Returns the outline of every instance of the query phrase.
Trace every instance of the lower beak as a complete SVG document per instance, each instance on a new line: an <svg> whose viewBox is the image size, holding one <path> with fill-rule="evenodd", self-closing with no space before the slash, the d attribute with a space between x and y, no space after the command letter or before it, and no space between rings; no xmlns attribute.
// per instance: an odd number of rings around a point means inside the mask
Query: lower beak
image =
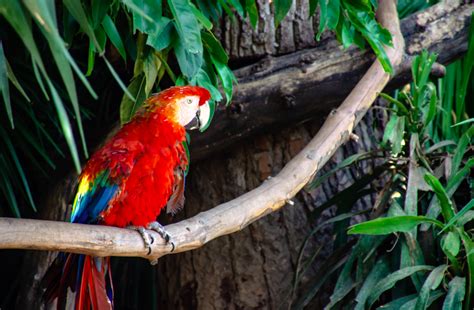
<svg viewBox="0 0 474 310"><path fill-rule="evenodd" d="M186 131L187 130L193 130L201 128L200 113L200 111L198 110L195 117L185 126Z"/></svg>

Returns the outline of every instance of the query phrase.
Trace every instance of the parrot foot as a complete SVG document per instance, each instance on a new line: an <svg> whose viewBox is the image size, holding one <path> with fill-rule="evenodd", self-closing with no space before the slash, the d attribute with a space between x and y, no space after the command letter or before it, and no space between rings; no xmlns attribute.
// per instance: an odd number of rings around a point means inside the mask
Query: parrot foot
<svg viewBox="0 0 474 310"><path fill-rule="evenodd" d="M147 225L147 229L148 229L152 230L158 233L166 242L166 243L170 243L172 247L171 252L173 252L175 248L174 242L170 241L171 238L169 234L165 229L159 222L155 221L153 222L152 222Z"/></svg>
<svg viewBox="0 0 474 310"><path fill-rule="evenodd" d="M146 229L141 226L129 226L126 228L132 229L138 231L142 238L145 244L145 248L148 249L147 255L149 255L153 252L151 246L154 242L154 238L147 230L152 230L158 233L166 242L166 243L170 243L172 247L171 252L173 252L175 248L174 242L170 241L171 237L170 236L161 224L155 221L156 222L152 222L146 226ZM151 265L156 265L159 259L150 260Z"/></svg>
<svg viewBox="0 0 474 310"><path fill-rule="evenodd" d="M145 248L149 249L147 255L150 255L152 250L150 245L154 243L154 238L148 233L144 227L138 226L130 226L126 228L132 229L138 231L142 238L145 244Z"/></svg>

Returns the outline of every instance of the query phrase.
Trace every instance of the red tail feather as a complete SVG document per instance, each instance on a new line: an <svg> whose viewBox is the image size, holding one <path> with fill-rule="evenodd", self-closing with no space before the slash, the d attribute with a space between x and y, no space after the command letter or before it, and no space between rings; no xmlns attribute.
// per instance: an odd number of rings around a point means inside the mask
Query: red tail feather
<svg viewBox="0 0 474 310"><path fill-rule="evenodd" d="M65 256L61 255L49 269L42 282L48 286L43 296L47 304L51 303L57 297L57 309L64 309L66 304L68 289L69 288L76 292L75 301L75 309L81 310L88 309L100 310L113 308L112 300L107 296L112 296L113 292L107 293L107 289L113 290L110 266L110 258L95 258L90 256L86 256L73 254L66 254Z"/></svg>

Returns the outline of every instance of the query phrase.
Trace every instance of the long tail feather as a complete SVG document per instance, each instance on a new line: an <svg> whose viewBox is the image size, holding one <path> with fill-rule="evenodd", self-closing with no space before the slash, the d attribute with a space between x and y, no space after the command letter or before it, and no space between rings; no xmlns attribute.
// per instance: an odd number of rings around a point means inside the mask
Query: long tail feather
<svg viewBox="0 0 474 310"><path fill-rule="evenodd" d="M74 309L85 310L92 309L96 310L113 309L113 289L110 264L110 258L95 258L90 256L61 253L47 272L43 279L43 284L46 288L43 297L47 305L57 299L57 309L64 309L66 305L68 289L76 293Z"/></svg>

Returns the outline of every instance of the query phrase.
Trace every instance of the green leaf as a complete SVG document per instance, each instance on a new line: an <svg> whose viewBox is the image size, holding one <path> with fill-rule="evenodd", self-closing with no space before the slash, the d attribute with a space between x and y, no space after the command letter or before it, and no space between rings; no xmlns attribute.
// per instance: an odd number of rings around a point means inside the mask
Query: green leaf
<svg viewBox="0 0 474 310"><path fill-rule="evenodd" d="M465 278L456 276L449 282L448 287L448 292L444 301L442 310L462 310L462 303L464 299L465 294L466 280Z"/></svg>
<svg viewBox="0 0 474 310"><path fill-rule="evenodd" d="M332 175L336 172L341 170L342 169L352 165L360 161L366 160L368 159L375 158L376 155L372 152L368 152L356 153L346 158L335 166L334 168L315 179L310 185L310 188L315 188L319 186Z"/></svg>
<svg viewBox="0 0 474 310"><path fill-rule="evenodd" d="M151 92L158 76L158 71L160 70L161 66L161 61L159 57L154 53L149 53L145 58L143 64L143 72L145 75L146 80L145 91L147 94Z"/></svg>
<svg viewBox="0 0 474 310"><path fill-rule="evenodd" d="M377 310L400 310L401 307L407 303L412 301L412 300L416 302L417 296L417 294L413 294L405 296L396 299L392 301L377 308Z"/></svg>
<svg viewBox="0 0 474 310"><path fill-rule="evenodd" d="M398 108L397 113L397 115L401 116L404 115L409 115L409 111L402 102L392 97L387 94L383 93L381 93L380 96L381 97L392 103Z"/></svg>
<svg viewBox="0 0 474 310"><path fill-rule="evenodd" d="M91 14L93 27L94 29L98 27L102 22L103 19L107 13L107 11L112 2L112 0L91 0Z"/></svg>
<svg viewBox="0 0 474 310"><path fill-rule="evenodd" d="M29 133L28 129L26 129L20 124L18 124L17 129L23 136L28 143L29 143L28 147L31 147L36 150L39 154L52 169L55 169L56 167L54 163L50 157L48 155L42 146L40 145L35 137Z"/></svg>
<svg viewBox="0 0 474 310"><path fill-rule="evenodd" d="M86 74L86 76L90 76L92 73L94 68L95 62L95 54L96 56L94 44L91 39L89 42L88 59L88 66Z"/></svg>
<svg viewBox="0 0 474 310"><path fill-rule="evenodd" d="M204 28L210 31L212 29L213 25L211 21L199 10L196 7L193 3L190 3L192 12L200 23L204 26Z"/></svg>
<svg viewBox="0 0 474 310"><path fill-rule="evenodd" d="M472 80L471 74L474 63L474 27L471 23L469 30L468 45L468 50L463 60L462 76L458 85L456 93L456 119L458 120L462 119L465 109L465 101L468 85ZM474 17L474 13L472 13L470 18Z"/></svg>
<svg viewBox="0 0 474 310"><path fill-rule="evenodd" d="M232 22L235 22L236 19L235 18L234 13L228 5L226 0L217 0L217 1L220 6L220 8L224 9L225 12Z"/></svg>
<svg viewBox="0 0 474 310"><path fill-rule="evenodd" d="M445 253L454 257L456 257L458 254L460 250L460 239L459 235L455 232L449 232L443 236L441 240L441 247Z"/></svg>
<svg viewBox="0 0 474 310"><path fill-rule="evenodd" d="M430 294L427 304L428 309L432 303L445 294L444 290L437 290ZM398 310L412 310L415 308L417 300L417 297L416 297L402 305Z"/></svg>
<svg viewBox="0 0 474 310"><path fill-rule="evenodd" d="M222 100L222 96L218 89L214 86L209 77L207 73L202 69L200 69L198 73L190 82L191 85L197 85L205 88L211 93L211 97L213 101L218 101Z"/></svg>
<svg viewBox="0 0 474 310"><path fill-rule="evenodd" d="M332 304L334 304L341 300L353 289L355 284L353 279L351 275L351 272L355 262L359 260L367 261L374 249L376 249L383 241L386 237L375 236L363 236L358 242L353 249L344 267L340 272L334 290L334 292L331 296L331 300Z"/></svg>
<svg viewBox="0 0 474 310"><path fill-rule="evenodd" d="M474 219L474 212L473 210L469 210L464 214L457 220L459 226L463 226L465 225Z"/></svg>
<svg viewBox="0 0 474 310"><path fill-rule="evenodd" d="M165 17L160 17L162 18L157 19L155 26L156 28L153 33L149 33L147 39L146 44L153 47L158 51L160 51L166 48L171 44L172 38L172 34L174 30L173 24L169 18Z"/></svg>
<svg viewBox="0 0 474 310"><path fill-rule="evenodd" d="M179 38L175 45L175 51L179 66L182 72L188 79L192 79L198 72L203 62L203 47L201 39L201 32L196 18L192 10L188 0L167 0L174 19L174 21Z"/></svg>
<svg viewBox="0 0 474 310"><path fill-rule="evenodd" d="M437 94L436 89L433 83L429 82L426 86L426 92L427 92L430 99L429 101L428 110L426 114L425 113L425 118L423 122L424 125L426 126L431 123L435 116L437 111L436 112L437 102Z"/></svg>
<svg viewBox="0 0 474 310"><path fill-rule="evenodd" d="M384 133L383 140L384 145L388 142L392 143L391 144L391 148L390 150L392 154L396 155L401 152L403 147L402 142L404 137L405 129L405 117L399 117L394 115L390 119L386 126Z"/></svg>
<svg viewBox="0 0 474 310"><path fill-rule="evenodd" d="M392 46L390 32L382 27L377 23L373 12L362 11L353 6L353 4L345 3L349 19L358 32L359 31L369 44L373 50L385 71L392 74L393 69L389 59L385 51L383 44Z"/></svg>
<svg viewBox="0 0 474 310"><path fill-rule="evenodd" d="M434 144L430 147L426 149L424 153L427 154L429 154L441 148L443 148L449 146L453 146L457 144L454 141L450 140L444 140Z"/></svg>
<svg viewBox="0 0 474 310"><path fill-rule="evenodd" d="M326 24L329 29L334 30L336 27L339 21L340 9L340 0L329 0L327 4L327 24Z"/></svg>
<svg viewBox="0 0 474 310"><path fill-rule="evenodd" d="M448 222L440 233L454 225L457 221L461 218L470 210L474 207L474 199L471 199L469 203L465 206Z"/></svg>
<svg viewBox="0 0 474 310"><path fill-rule="evenodd" d="M341 33L340 37L340 41L342 42L344 48L346 49L350 47L354 42L355 34L355 29L346 19L342 18L340 18L338 27L342 28L341 29L340 31L338 30L337 29L336 34Z"/></svg>
<svg viewBox="0 0 474 310"><path fill-rule="evenodd" d="M363 284L358 293L355 299L357 303L355 310L362 310L366 309L366 301L369 296L375 288L376 284L383 278L384 278L388 275L390 271L387 257L383 257L379 259L365 279Z"/></svg>
<svg viewBox="0 0 474 310"><path fill-rule="evenodd" d="M126 51L119 33L114 23L109 15L106 15L102 21L102 25L108 37L112 43L117 49L122 58L126 61Z"/></svg>
<svg viewBox="0 0 474 310"><path fill-rule="evenodd" d="M249 19L252 26L255 30L258 20L258 12L255 0L245 0L245 8L249 16Z"/></svg>
<svg viewBox="0 0 474 310"><path fill-rule="evenodd" d="M470 144L473 136L474 136L474 126L473 126L467 130L461 137L458 142L458 145L454 153L453 159L452 162L452 170L451 175L457 172L462 161L464 157L464 155Z"/></svg>
<svg viewBox="0 0 474 310"><path fill-rule="evenodd" d="M328 7L327 9L327 1L329 0L319 0L319 13L320 11L319 18L319 27L318 32L316 36L316 40L320 40L322 34L326 27L327 23L327 18L328 20L327 14Z"/></svg>
<svg viewBox="0 0 474 310"><path fill-rule="evenodd" d="M37 211L33 198L27 179L22 166L16 152L11 140L8 136L6 132L0 126L0 133L2 137L3 143L6 145L15 166L22 182L23 183L23 187L26 193L28 201L35 212Z"/></svg>
<svg viewBox="0 0 474 310"><path fill-rule="evenodd" d="M425 174L425 180L432 188L436 195L440 203L441 210L445 221L449 222L454 216L454 212L453 208L452 203L444 188L441 184L439 180L434 176L429 173Z"/></svg>
<svg viewBox="0 0 474 310"><path fill-rule="evenodd" d="M10 120L10 124L12 129L14 128L14 125L12 109L11 105L9 87L8 83L7 68L6 60L3 48L2 42L0 40L0 91L2 94L8 118Z"/></svg>
<svg viewBox="0 0 474 310"><path fill-rule="evenodd" d="M219 40L215 37L213 33L205 31L206 32L202 32L202 39L204 43L204 46L209 53L210 54L218 61L223 64L227 64L229 58L225 50L222 46Z"/></svg>
<svg viewBox="0 0 474 310"><path fill-rule="evenodd" d="M7 69L7 76L8 78L17 89L28 102L31 102L30 98L28 96L21 85L20 84L15 75L6 58L5 57L5 62Z"/></svg>
<svg viewBox="0 0 474 310"><path fill-rule="evenodd" d="M135 97L131 94L125 85L108 60L104 57L102 57L107 66L107 67L116 81L122 89L123 90L125 94L130 100L135 101Z"/></svg>
<svg viewBox="0 0 474 310"><path fill-rule="evenodd" d="M309 266L308 264L306 268L301 267L302 265L303 255L308 244L313 236L325 226L329 224L334 223L348 219L352 218L354 216L358 213L345 213L343 214L337 215L322 222L312 229L310 233L306 236L298 254L297 265L294 280L293 292L295 292L297 288L297 285L300 280L301 275L305 274Z"/></svg>
<svg viewBox="0 0 474 310"><path fill-rule="evenodd" d="M466 232L461 229L460 234L463 244L466 253L467 259L466 259L468 267L467 273L468 277L467 286L467 290L465 306L466 309L471 309L471 298L474 294L474 244L471 239L471 238Z"/></svg>
<svg viewBox="0 0 474 310"><path fill-rule="evenodd" d="M398 232L409 232L413 229L418 225L422 223L430 223L442 228L443 224L437 220L423 216L396 216L394 217L378 218L373 220L354 225L349 228L348 234L356 234L379 235L383 235Z"/></svg>
<svg viewBox="0 0 474 310"><path fill-rule="evenodd" d="M368 299L368 304L370 308L376 300L377 301L381 294L390 289L394 287L397 282L406 278L417 272L424 271L429 271L434 269L432 266L423 265L419 266L415 266L403 268L389 275L378 282L373 291L370 295Z"/></svg>
<svg viewBox="0 0 474 310"><path fill-rule="evenodd" d="M134 29L138 29L145 33L153 32L154 26L154 19L153 17L157 18L162 16L162 5L161 0L121 0L132 12L133 16L133 23Z"/></svg>
<svg viewBox="0 0 474 310"><path fill-rule="evenodd" d="M273 2L275 10L274 17L275 28L276 26L277 28L280 23L285 17L290 9L293 1L291 0L274 0Z"/></svg>
<svg viewBox="0 0 474 310"><path fill-rule="evenodd" d="M86 14L80 0L63 0L64 5L69 12L79 24L83 30L95 45L100 52L104 52L100 48L99 44L94 32L94 27L90 24Z"/></svg>
<svg viewBox="0 0 474 310"><path fill-rule="evenodd" d="M425 261L424 257L423 252L416 238L416 231L412 231L404 234L405 240L401 239L400 268L401 268L419 265L425 265ZM421 290L422 284L424 279L418 274L411 275L411 279L417 291Z"/></svg>
<svg viewBox="0 0 474 310"><path fill-rule="evenodd" d="M446 191L449 197L453 197L452 196L458 188L462 182L469 174L471 170L474 165L474 158L470 158L466 163L465 166L449 178L446 188ZM440 203L436 196L430 201L430 205L425 215L432 218L436 218L440 212Z"/></svg>
<svg viewBox="0 0 474 310"><path fill-rule="evenodd" d="M141 75L134 78L128 87L128 91L132 96L136 98L136 100L131 100L129 96L124 95L121 102L120 109L120 119L122 125L130 121L133 116L137 110L142 104L145 99L146 99L147 95L145 91L146 83L146 79L144 75Z"/></svg>
<svg viewBox="0 0 474 310"><path fill-rule="evenodd" d="M78 154L76 145L72 130L71 124L68 117L62 101L56 90L52 84L52 83L48 81L48 85L50 89L53 102L55 106L64 136L70 150L71 154L77 173L81 173L81 167Z"/></svg>
<svg viewBox="0 0 474 310"><path fill-rule="evenodd" d="M217 60L212 56L211 57L212 61L215 67L220 79L227 99L226 104L228 104L231 102L233 93L233 83L237 81L233 73L228 66L223 63L222 63Z"/></svg>
<svg viewBox="0 0 474 310"><path fill-rule="evenodd" d="M66 48L63 41L58 32L54 12L50 12L50 8L47 3L39 0L24 0L25 5L36 19L38 25L47 39L51 49L52 53L56 60L60 73L62 74L65 85L71 89L67 89L70 93L73 87L69 77L69 73L64 73L65 71L71 69L65 69L65 67L73 69L86 88L93 97L95 99L99 98L93 90L90 84L85 77ZM70 65L64 66L62 59L66 59ZM74 100L74 97L71 92L71 100Z"/></svg>
<svg viewBox="0 0 474 310"><path fill-rule="evenodd" d="M443 264L433 269L426 279L419 293L415 306L415 310L423 310L427 308L431 291L436 290L441 283L443 279L448 266Z"/></svg>
<svg viewBox="0 0 474 310"><path fill-rule="evenodd" d="M8 177L7 173L1 173L0 176L0 184L0 188L3 192L6 199L15 217L20 218L21 216L18 206L18 203L16 198L14 194L14 190L12 185ZM7 171L9 165L2 154L0 154L0 166L2 169L2 171Z"/></svg>
<svg viewBox="0 0 474 310"><path fill-rule="evenodd" d="M37 23L48 42L53 56L70 98L74 111L78 127L79 134L81 139L85 156L88 157L88 153L81 117L74 78L71 69L71 67L82 81L84 85L96 100L97 96L84 75L79 68L66 48L64 43L58 32L57 27L54 10L44 2L37 0L25 0L24 2L30 12L36 19Z"/></svg>
<svg viewBox="0 0 474 310"><path fill-rule="evenodd" d="M451 127L455 127L464 125L469 123L473 123L474 122L474 118L470 118L470 119L465 120L457 123L451 126Z"/></svg>
<svg viewBox="0 0 474 310"><path fill-rule="evenodd" d="M228 0L231 4L236 10L240 17L243 18L245 17L245 11L242 5L239 0Z"/></svg>
<svg viewBox="0 0 474 310"><path fill-rule="evenodd" d="M315 13L316 9L318 5L318 0L309 0L309 16L313 16Z"/></svg>

